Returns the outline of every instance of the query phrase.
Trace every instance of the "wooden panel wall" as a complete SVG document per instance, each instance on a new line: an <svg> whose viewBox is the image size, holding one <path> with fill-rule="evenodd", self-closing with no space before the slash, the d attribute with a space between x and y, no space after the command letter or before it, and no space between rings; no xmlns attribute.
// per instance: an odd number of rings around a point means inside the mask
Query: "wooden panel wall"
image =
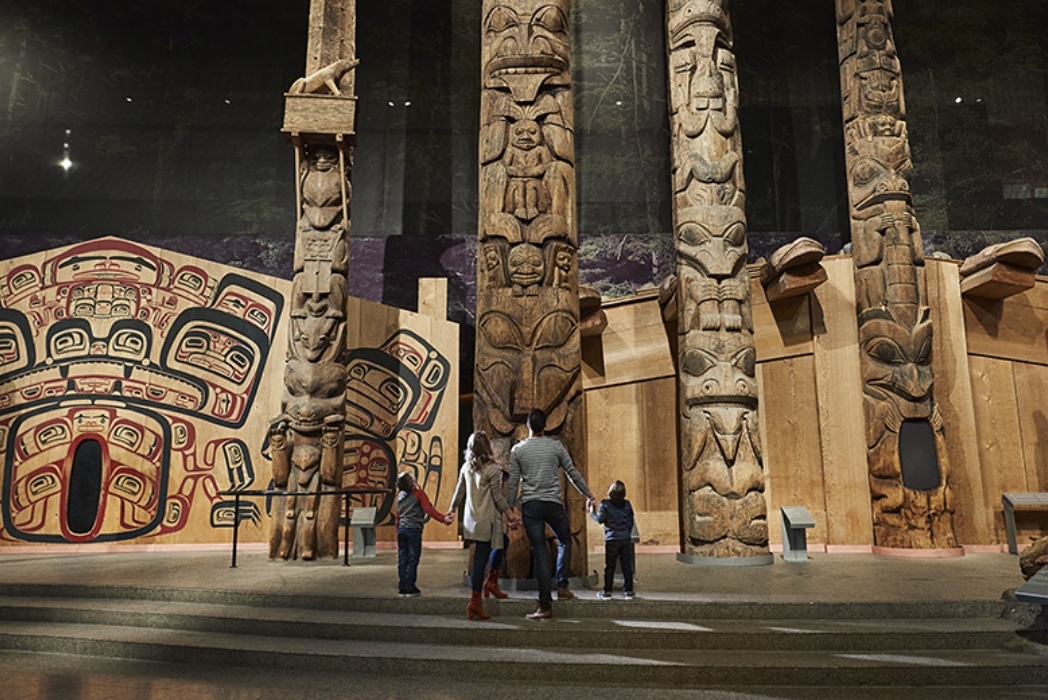
<svg viewBox="0 0 1048 700"><path fill-rule="evenodd" d="M959 266L953 262L930 260L926 265L928 297L934 328L933 366L934 376L934 396L943 418L950 481L954 506L954 525L958 542L962 544L989 544L994 542L993 512L985 507L983 470L980 458L971 377L969 369L963 305L959 290Z"/></svg>
<svg viewBox="0 0 1048 700"><path fill-rule="evenodd" d="M238 512L226 490L266 488L270 477L268 462L261 454L269 420L279 414L286 335L285 304L292 283L115 238L102 238L0 263L0 457L5 495L0 504L12 528L0 532L0 543L6 547L228 543L237 518L245 541L263 541L269 528L263 501L244 499ZM96 483L82 491L73 487L82 474L97 474ZM96 452L77 465L83 446ZM81 494L73 500L65 497L70 490Z"/></svg>
<svg viewBox="0 0 1048 700"><path fill-rule="evenodd" d="M823 260L829 279L813 292L812 324L814 336L814 352L823 476L826 498L828 544L872 545L872 519L865 445L861 382L857 341L857 326L853 269L851 257L834 257Z"/></svg>
<svg viewBox="0 0 1048 700"><path fill-rule="evenodd" d="M595 495L602 496L615 479L625 482L628 497L635 510L643 545L675 546L679 545L678 504L678 466L675 370L669 342L655 293L643 293L638 296L612 302L603 307L609 322L600 339L603 362L583 364L587 439L587 481ZM587 533L592 547L603 543L603 530L592 522Z"/></svg>
<svg viewBox="0 0 1048 700"><path fill-rule="evenodd" d="M362 430L358 431L362 448L393 456L396 472L411 471L439 511L449 510L460 464L458 427L459 417L459 326L446 320L446 279L424 279L419 282L419 313L353 298L349 302L348 346L352 349L347 397L353 403L353 358L367 359L383 354L400 360L399 376L413 375L418 377L423 393L438 397L439 404L434 416L420 410L423 400L402 407L399 412L398 431L389 439ZM379 540L396 541L392 502L395 493L386 499L377 497L358 500L362 504L378 506L384 523L377 533ZM457 528L430 521L424 529L424 540L431 542L454 542L458 536ZM357 480L347 475L344 479L345 485L363 484L366 469L360 468ZM367 485L396 489L391 479L377 478ZM352 457L347 457L347 469L352 463ZM347 435L354 431L348 426Z"/></svg>

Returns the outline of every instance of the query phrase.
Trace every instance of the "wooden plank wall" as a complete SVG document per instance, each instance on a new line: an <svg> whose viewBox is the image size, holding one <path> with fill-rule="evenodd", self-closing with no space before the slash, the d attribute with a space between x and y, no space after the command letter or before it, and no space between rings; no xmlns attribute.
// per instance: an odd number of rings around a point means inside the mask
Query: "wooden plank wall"
<svg viewBox="0 0 1048 700"><path fill-rule="evenodd" d="M627 497L634 507L643 545L679 546L678 502L678 457L676 437L676 385L674 363L656 295L653 290L637 296L605 303L608 325L599 340L602 362L583 363L587 438L587 481L595 495L602 496L616 478L627 486ZM588 535L591 548L603 543L603 529L590 521ZM584 351L584 360L592 354Z"/></svg>
<svg viewBox="0 0 1048 700"><path fill-rule="evenodd" d="M429 346L427 353L442 356L449 363L449 373L442 382L443 392L439 410L431 428L423 430L407 425L400 430L393 442L398 471L414 470L418 481L439 511L446 512L449 508L460 465L458 388L459 384L459 325L446 320L447 280L422 278L419 282L419 313L354 298L349 299L347 342L350 348L379 348L396 334L405 331L412 333ZM429 522L424 530L424 539L429 542L455 542L458 538L458 527ZM396 541L396 533L391 519L377 529L378 540Z"/></svg>
<svg viewBox="0 0 1048 700"><path fill-rule="evenodd" d="M1048 491L1048 278L1038 277L1035 288L1000 301L971 299L963 300L963 313L967 340L978 453L983 475L982 503L990 520L989 540L997 544L1005 541L1001 495L1005 492ZM1021 547L1033 539L1048 536L1048 513L1017 513L1017 535Z"/></svg>

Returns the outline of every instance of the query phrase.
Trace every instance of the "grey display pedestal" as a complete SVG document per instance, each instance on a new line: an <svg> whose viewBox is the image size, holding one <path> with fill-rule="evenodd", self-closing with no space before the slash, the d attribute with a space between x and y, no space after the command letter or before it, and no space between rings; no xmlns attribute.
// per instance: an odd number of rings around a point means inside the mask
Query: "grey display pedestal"
<svg viewBox="0 0 1048 700"><path fill-rule="evenodd" d="M1004 519L1006 527L1008 546L1008 551L1013 554L1019 554L1017 540L1015 518L1015 511L1048 511L1048 493L1036 493L1004 493L1002 497Z"/></svg>
<svg viewBox="0 0 1048 700"><path fill-rule="evenodd" d="M805 507L801 506L789 507L780 507L782 524L783 559L788 562L806 562L808 559L806 543L806 529L815 528L815 523L812 517Z"/></svg>
<svg viewBox="0 0 1048 700"><path fill-rule="evenodd" d="M374 558L376 554L376 537L375 522L377 514L377 507L355 507L350 522L353 529L353 547L352 554L353 558Z"/></svg>
<svg viewBox="0 0 1048 700"><path fill-rule="evenodd" d="M1019 602L1036 604L1043 606L1048 606L1048 566L1040 570L1022 586L1015 591L1016 598Z"/></svg>

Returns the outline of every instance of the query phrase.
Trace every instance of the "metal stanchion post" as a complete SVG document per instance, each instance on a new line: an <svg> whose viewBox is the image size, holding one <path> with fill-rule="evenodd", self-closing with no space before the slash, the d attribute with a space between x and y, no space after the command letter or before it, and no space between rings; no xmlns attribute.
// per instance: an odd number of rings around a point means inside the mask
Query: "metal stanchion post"
<svg viewBox="0 0 1048 700"><path fill-rule="evenodd" d="M231 568L236 568L237 551L239 520L239 513L240 495L238 492L234 497L235 508L234 517L233 542L232 547L232 559Z"/></svg>
<svg viewBox="0 0 1048 700"><path fill-rule="evenodd" d="M350 507L350 492L345 492L345 514L344 537L344 566L349 566L349 549Z"/></svg>

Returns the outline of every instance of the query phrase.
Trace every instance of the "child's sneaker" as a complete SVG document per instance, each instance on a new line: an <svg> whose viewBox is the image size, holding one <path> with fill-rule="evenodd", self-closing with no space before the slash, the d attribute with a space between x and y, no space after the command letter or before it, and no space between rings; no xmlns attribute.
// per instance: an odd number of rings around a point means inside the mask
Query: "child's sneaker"
<svg viewBox="0 0 1048 700"><path fill-rule="evenodd" d="M632 591L624 591L623 596L624 600L633 600L635 597L635 593Z"/></svg>
<svg viewBox="0 0 1048 700"><path fill-rule="evenodd" d="M600 590L597 594L597 598L601 600L612 600L612 593L604 590Z"/></svg>

